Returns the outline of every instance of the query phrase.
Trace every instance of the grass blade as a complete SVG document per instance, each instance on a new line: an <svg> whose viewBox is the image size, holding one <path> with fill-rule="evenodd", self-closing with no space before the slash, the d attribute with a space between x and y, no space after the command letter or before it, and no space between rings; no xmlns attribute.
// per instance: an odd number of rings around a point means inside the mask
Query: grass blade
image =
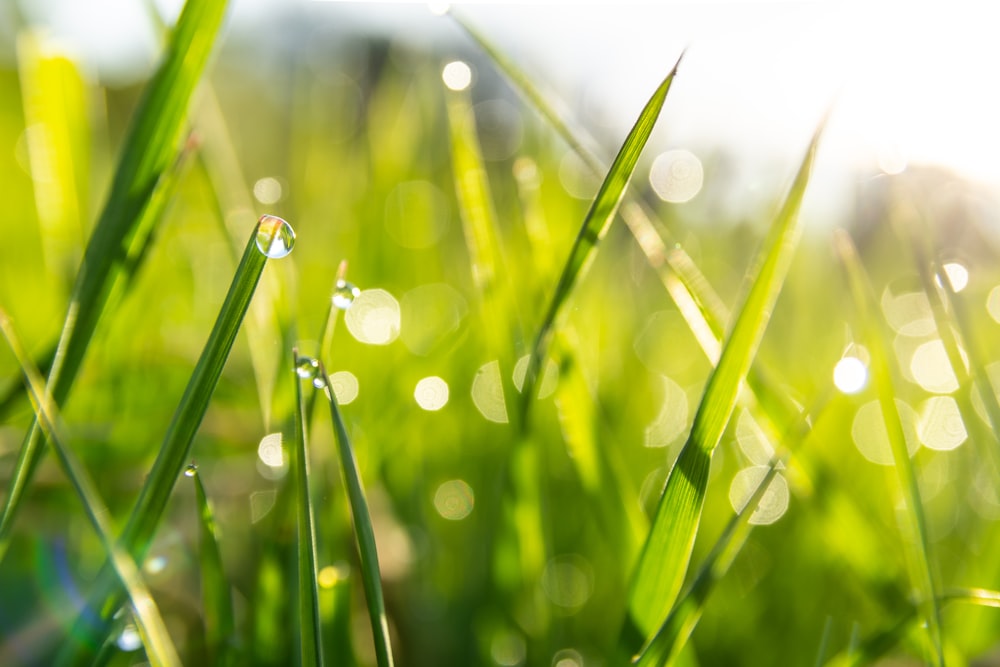
<svg viewBox="0 0 1000 667"><path fill-rule="evenodd" d="M0 310L0 328L21 367L29 386L29 394L41 429L48 440L53 443L58 459L78 496L109 558L115 573L127 594L150 661L153 665L171 667L181 664L158 609L145 584L135 560L115 542L114 531L109 519L110 514L86 468L67 445L63 429L50 394L46 393L44 381L30 360L6 313Z"/></svg>
<svg viewBox="0 0 1000 667"><path fill-rule="evenodd" d="M52 397L57 406L64 402L81 366L92 336L119 274L126 268L134 248L144 248L159 216L153 215L150 206L157 184L176 157L189 101L210 53L227 4L224 0L188 0L168 41L165 59L146 88L127 135L108 198L85 251L82 265L78 274L54 361L48 377ZM40 430L33 427L26 438L14 469L0 520L0 560L5 554L14 520L25 491L44 450Z"/></svg>
<svg viewBox="0 0 1000 667"><path fill-rule="evenodd" d="M633 576L630 595L630 616L622 638L626 647L634 651L637 635L645 636L659 625L676 599L684 579L697 531L707 486L710 460L728 422L786 275L799 234L798 213L810 176L821 133L822 126L814 136L790 190L772 226L760 256L760 267L720 357L719 363L709 379L689 437L670 473L655 514L652 528Z"/></svg>
<svg viewBox="0 0 1000 667"><path fill-rule="evenodd" d="M520 408L520 423L526 429L528 412L533 401L540 370L545 359L557 319L569 297L577 280L595 256L597 245L606 233L622 199L642 151L660 114L680 63L680 58L655 91L643 109L603 181L575 240L535 339L523 384Z"/></svg>
<svg viewBox="0 0 1000 667"><path fill-rule="evenodd" d="M28 152L45 260L50 272L60 278L70 278L79 259L77 252L83 240L83 217L87 207L85 199L86 167L89 157L86 100L83 78L74 63L43 35L26 31L17 38L17 60L23 100Z"/></svg>
<svg viewBox="0 0 1000 667"><path fill-rule="evenodd" d="M202 599L202 610L205 626L207 653L210 664L223 666L236 664L236 657L232 651L235 623L230 586L225 576L219 545L219 538L214 513L199 472L192 463L184 473L193 478L199 522L199 572L201 577Z"/></svg>
<svg viewBox="0 0 1000 667"><path fill-rule="evenodd" d="M215 324L163 441L153 466L146 480L120 539L120 544L138 561L144 557L167 505L175 482L185 467L193 440L203 418L267 260L258 247L258 242L269 248L277 227L262 227L259 222L251 235ZM85 664L88 652L93 650L92 642L106 632L106 624L120 603L120 590L105 568L96 583L92 600L96 602L102 623L96 627L81 616L62 657L62 664Z"/></svg>
<svg viewBox="0 0 1000 667"><path fill-rule="evenodd" d="M510 334L514 332L517 312L500 242L495 208L477 135L472 107L467 91L449 91L446 105L456 192L466 244L469 251L473 282L481 299L483 320L489 352L503 358L502 365L510 354Z"/></svg>
<svg viewBox="0 0 1000 667"><path fill-rule="evenodd" d="M324 392L329 401L331 414L349 502L351 510L361 566L361 571L375 646L376 660L379 667L391 667L393 662L376 545L374 531L363 486L349 437L326 371L321 362L319 370L324 384Z"/></svg>
<svg viewBox="0 0 1000 667"><path fill-rule="evenodd" d="M889 362L891 348L878 324L876 299L872 293L869 281L849 235L842 231L835 236L836 249L846 269L853 297L862 316L862 327L870 349L872 376L888 433L895 466L908 510L906 515L911 524L907 527L915 538L916 547L908 550L916 568L914 584L921 593L920 614L926 624L937 664L944 665L940 610L938 606L927 525L915 470L908 453L906 441L895 398L894 382Z"/></svg>
<svg viewBox="0 0 1000 667"><path fill-rule="evenodd" d="M321 636L322 636L317 579L315 523L309 485L309 466L307 445L306 402L301 391L301 378L296 377L296 422L295 442L291 464L293 473L297 535L296 557L297 567L297 592L300 660L303 667L317 667L324 664ZM297 351L293 351L293 368L297 369L304 358L298 356Z"/></svg>

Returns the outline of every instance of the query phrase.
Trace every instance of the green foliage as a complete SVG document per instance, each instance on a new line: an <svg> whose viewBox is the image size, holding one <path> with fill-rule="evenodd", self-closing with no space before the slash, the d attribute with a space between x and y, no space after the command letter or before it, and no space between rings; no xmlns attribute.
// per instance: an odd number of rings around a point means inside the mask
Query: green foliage
<svg viewBox="0 0 1000 667"><path fill-rule="evenodd" d="M869 219L840 219L836 233L815 223L812 194L824 182L818 129L802 161L781 166L791 188L725 213L742 184L727 177L723 157L703 151L704 189L687 203L665 203L645 184L654 145L687 143L668 120L671 107L683 105L685 68L669 68L625 136L614 136L544 92L547 83L490 43L485 32L454 16L481 54L470 89L450 90L441 81L442 54L351 38L296 39L296 50L272 58L282 41L228 42L206 71L226 2L190 0L166 41L162 63L142 89L103 87L27 31L18 39L16 72L0 70L0 171L10 185L8 238L0 247L0 323L15 355L0 351L0 480L5 490L0 540L0 665L52 664L451 665L867 664L880 660L968 663L996 648L1000 567L997 357L989 345L1000 310L1000 274L988 227L975 219L945 224L935 204L948 193L906 186L908 173L864 180L883 209ZM295 228L295 252L272 263L262 253L281 228L251 226L262 214L284 216ZM833 386L832 369L849 356L871 377L854 395ZM954 284L945 264L959 257L971 271L969 286ZM126 641L134 624L143 646Z"/></svg>

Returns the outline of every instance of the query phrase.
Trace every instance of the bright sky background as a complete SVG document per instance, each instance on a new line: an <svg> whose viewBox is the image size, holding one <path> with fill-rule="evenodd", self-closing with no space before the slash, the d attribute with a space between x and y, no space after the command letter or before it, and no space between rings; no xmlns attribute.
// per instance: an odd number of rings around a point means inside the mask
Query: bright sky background
<svg viewBox="0 0 1000 667"><path fill-rule="evenodd" d="M939 163L1000 188L1000 88L997 84L1000 42L996 35L1000 10L988 3L662 2L636 5L560 3L467 3L455 7L548 88L557 92L588 125L622 137L647 98L685 46L688 50L651 149L723 147L737 158L742 171L776 174L786 181L826 108L834 107L821 158L831 171L850 166L874 172L879 163ZM450 44L468 50L468 43L448 18L432 15L425 4L317 2L313 0L232 0L230 31L265 30L278 13L310 12L316 23L351 24L419 44ZM134 0L36 0L30 9L81 52L106 63L148 63L153 57L152 30L147 30L141 2ZM156 0L159 6L178 6L176 0Z"/></svg>

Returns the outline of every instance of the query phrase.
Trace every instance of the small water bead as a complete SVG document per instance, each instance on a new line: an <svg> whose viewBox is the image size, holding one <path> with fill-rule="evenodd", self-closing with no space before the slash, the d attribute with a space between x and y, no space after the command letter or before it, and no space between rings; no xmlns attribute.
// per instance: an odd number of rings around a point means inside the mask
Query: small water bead
<svg viewBox="0 0 1000 667"><path fill-rule="evenodd" d="M259 250L268 257L274 259L285 257L291 252L295 242L295 233L290 224L282 218L271 215L262 215L259 220L255 241Z"/></svg>
<svg viewBox="0 0 1000 667"><path fill-rule="evenodd" d="M336 284L335 290L332 299L333 305L341 310L347 310L354 302L361 292L359 288L353 284L343 279L339 279Z"/></svg>
<svg viewBox="0 0 1000 667"><path fill-rule="evenodd" d="M317 359L310 357L299 357L296 366L296 373L300 379L313 379L319 374L319 362Z"/></svg>
<svg viewBox="0 0 1000 667"><path fill-rule="evenodd" d="M195 477L198 469L196 464L191 463L186 466L184 473L185 476L191 478Z"/></svg>

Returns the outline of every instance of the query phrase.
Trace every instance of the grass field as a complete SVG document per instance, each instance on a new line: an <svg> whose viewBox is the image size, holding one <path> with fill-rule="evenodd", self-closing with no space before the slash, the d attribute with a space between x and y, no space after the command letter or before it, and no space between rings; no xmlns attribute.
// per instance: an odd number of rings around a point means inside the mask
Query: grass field
<svg viewBox="0 0 1000 667"><path fill-rule="evenodd" d="M1000 430L1000 356L992 344L1000 318L1000 270L994 193L933 166L849 174L856 198L834 222L809 196L826 168L822 117L774 189L733 213L731 194L746 188L721 154L656 153L651 135L685 146L665 122L686 62L668 62L627 136L587 126L538 74L523 71L457 13L463 57L377 39L309 40L278 64L218 32L227 8L223 0L189 0L150 77L130 87L106 86L25 25L16 38L16 65L0 74L0 172L6 185L0 269L0 665L499 665L506 666L689 665L996 664L1000 656Z"/></svg>

